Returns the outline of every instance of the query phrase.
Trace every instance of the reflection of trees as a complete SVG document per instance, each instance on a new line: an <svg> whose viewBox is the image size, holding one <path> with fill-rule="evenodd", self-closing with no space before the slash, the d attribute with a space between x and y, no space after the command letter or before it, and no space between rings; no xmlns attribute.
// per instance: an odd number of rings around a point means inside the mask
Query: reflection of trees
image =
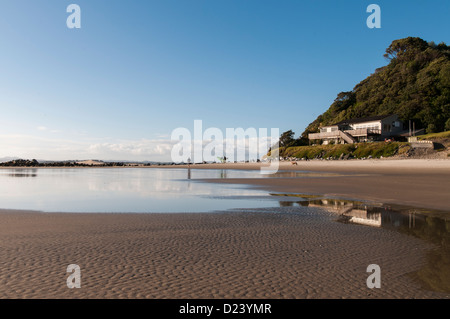
<svg viewBox="0 0 450 319"><path fill-rule="evenodd" d="M37 169L15 169L17 170L13 170L11 174L10 172L8 175L10 177L37 177Z"/></svg>
<svg viewBox="0 0 450 319"><path fill-rule="evenodd" d="M294 204L294 202L290 201L279 201L280 208L281 207L292 207Z"/></svg>
<svg viewBox="0 0 450 319"><path fill-rule="evenodd" d="M424 218L416 221L416 226L412 228L402 227L401 231L435 244L437 248L427 253L426 260L426 264L414 274L424 285L426 288L442 292L450 292L450 220L445 220L441 218L431 216L427 216Z"/></svg>
<svg viewBox="0 0 450 319"><path fill-rule="evenodd" d="M299 204L297 205L304 207L308 207L309 205L309 201L300 201L296 203Z"/></svg>
<svg viewBox="0 0 450 319"><path fill-rule="evenodd" d="M414 274L424 284L425 288L441 292L450 292L450 252L447 247L447 249L439 249L428 252L426 258L427 262L425 266L424 266Z"/></svg>

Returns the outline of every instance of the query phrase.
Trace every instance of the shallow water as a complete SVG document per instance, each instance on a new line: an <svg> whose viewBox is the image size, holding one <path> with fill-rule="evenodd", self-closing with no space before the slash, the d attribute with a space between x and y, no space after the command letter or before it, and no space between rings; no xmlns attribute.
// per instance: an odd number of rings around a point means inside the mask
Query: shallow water
<svg viewBox="0 0 450 319"><path fill-rule="evenodd" d="M248 189L244 186L216 185L195 182L195 179L206 178L249 177L260 176L259 172L243 171L203 170L191 170L189 177L187 169L109 168L60 168L54 169L24 168L19 169L0 169L0 208L7 209L34 210L49 212L132 212L141 213L164 212L204 212L235 208L268 207L267 192Z"/></svg>

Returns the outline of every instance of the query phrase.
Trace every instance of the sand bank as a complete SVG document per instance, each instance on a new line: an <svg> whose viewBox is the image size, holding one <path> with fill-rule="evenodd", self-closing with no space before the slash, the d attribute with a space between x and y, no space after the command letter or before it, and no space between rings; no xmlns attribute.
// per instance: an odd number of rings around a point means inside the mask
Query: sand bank
<svg viewBox="0 0 450 319"><path fill-rule="evenodd" d="M299 208L292 207L257 211L193 214L51 214L31 212L0 212L0 298L244 298L448 298L448 294L424 290L411 274L421 268L426 261L425 256L431 245L413 237L384 229L338 223L332 215L316 208ZM365 283L369 275L366 271L369 264L378 264L382 270L382 289L369 289ZM66 284L68 264L78 264L81 268L81 289L69 289Z"/></svg>

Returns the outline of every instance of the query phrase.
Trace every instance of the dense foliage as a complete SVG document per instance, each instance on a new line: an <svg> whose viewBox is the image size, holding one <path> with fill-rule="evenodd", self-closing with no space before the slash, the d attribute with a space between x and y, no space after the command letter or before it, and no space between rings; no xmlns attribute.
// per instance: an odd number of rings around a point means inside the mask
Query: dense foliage
<svg viewBox="0 0 450 319"><path fill-rule="evenodd" d="M379 115L397 114L404 121L413 120L417 128L425 128L428 133L450 130L450 47L443 43L437 45L432 42L428 43L420 38L409 37L404 39L396 40L386 49L385 58L390 61L388 65L378 69L371 75L355 86L352 91L339 93L330 108L307 127L298 141L307 142L308 133L317 132L320 125L329 125L344 120Z"/></svg>
<svg viewBox="0 0 450 319"><path fill-rule="evenodd" d="M389 157L395 155L406 154L410 149L409 143L393 142L386 143L370 143L348 144L327 145L305 146L289 147L285 148L281 147L279 151L282 157L292 158L295 157L301 159L339 159L362 158L371 158Z"/></svg>

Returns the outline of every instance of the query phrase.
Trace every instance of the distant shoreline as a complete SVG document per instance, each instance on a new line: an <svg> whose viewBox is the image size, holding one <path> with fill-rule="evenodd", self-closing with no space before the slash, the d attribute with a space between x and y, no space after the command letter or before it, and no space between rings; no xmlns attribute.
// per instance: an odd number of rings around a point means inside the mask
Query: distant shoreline
<svg viewBox="0 0 450 319"><path fill-rule="evenodd" d="M388 158L383 159L369 159L363 160L359 159L339 160L310 160L306 161L298 160L294 166L291 161L279 161L279 170L327 169L342 168L348 168L351 170L360 168L377 167L401 169L407 168L434 169L450 169L450 159L438 159L432 158L428 159ZM30 165L26 166L4 166L0 164L0 169L29 168L181 168L202 169L233 169L258 170L262 167L269 167L268 163L261 162L217 163L174 164L172 163L150 164L143 164L123 163L120 165L114 165L114 162L110 163L105 162L105 165L97 164L91 164L63 165L43 164L34 166Z"/></svg>

